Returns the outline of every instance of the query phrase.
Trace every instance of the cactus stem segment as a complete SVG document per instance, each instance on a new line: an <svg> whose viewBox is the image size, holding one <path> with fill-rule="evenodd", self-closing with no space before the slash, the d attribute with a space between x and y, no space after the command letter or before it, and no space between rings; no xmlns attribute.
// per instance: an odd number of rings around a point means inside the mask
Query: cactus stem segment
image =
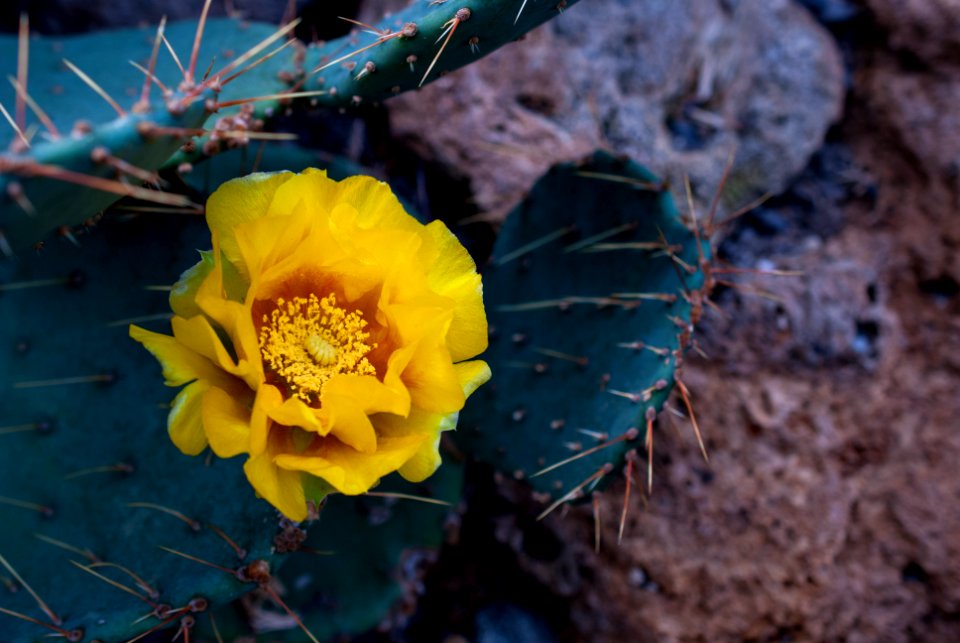
<svg viewBox="0 0 960 643"><path fill-rule="evenodd" d="M458 10L453 18L444 24L444 30L436 42L439 43L441 39L444 39L443 43L427 69L419 84L422 87L434 67L453 36L458 26L470 18L473 14L469 8L464 7Z"/></svg>

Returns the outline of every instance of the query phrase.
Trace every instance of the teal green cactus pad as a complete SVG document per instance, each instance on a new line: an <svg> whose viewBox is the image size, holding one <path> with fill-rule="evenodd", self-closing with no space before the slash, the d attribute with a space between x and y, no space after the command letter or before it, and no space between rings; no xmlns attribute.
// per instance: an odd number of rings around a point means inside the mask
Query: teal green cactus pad
<svg viewBox="0 0 960 643"><path fill-rule="evenodd" d="M338 181L355 175L371 174L370 170L344 157L336 156L309 149L293 143L269 144L261 150L236 149L227 151L209 159L183 177L189 186L204 195L212 194L218 187L227 181L254 172L267 172L288 171L298 173L308 168L317 168L326 170L329 176ZM417 215L405 204L405 209L416 217Z"/></svg>
<svg viewBox="0 0 960 643"><path fill-rule="evenodd" d="M451 0L444 2L415 0L409 7L384 20L370 44L353 35L305 50L298 42L287 51L280 51L283 34L272 26L227 19L207 20L195 61L192 65L196 24L187 22L166 26L166 36L182 65L193 70L192 81L182 85L184 74L167 51L160 50L154 76L170 93L161 100L159 88L152 89L153 100L142 99L145 74L127 63L131 60L148 69L156 40L153 29L130 29L53 39L31 38L26 90L49 117L51 125L28 145L13 134L10 151L0 153L0 255L12 255L30 248L55 231L63 232L92 218L125 194L170 205L187 207L191 203L180 195L158 196L139 187L144 180L161 185L152 173L160 169L200 160L226 146L239 144L250 127L281 108L295 96L309 96L312 105L342 107L383 99L402 91L417 88L502 46L563 11L578 0L543 1L511 0ZM17 76L18 38L0 36L0 71L9 76ZM243 53L272 38L277 38L254 56L276 53L234 80L225 68L250 66ZM0 83L0 102L12 110L18 91ZM257 97L251 108L240 117L235 101ZM65 60L88 76L98 89L90 87ZM32 113L25 122L39 127L40 117ZM205 83L208 64L213 72Z"/></svg>
<svg viewBox="0 0 960 643"><path fill-rule="evenodd" d="M449 529L456 526L465 466L448 458L432 477L420 484L407 483L395 475L385 480L372 493L404 494L447 503L443 505L397 497L366 497L329 496L317 522L312 525L302 550L290 555L279 576L284 601L301 616L308 631L322 641L358 635L373 629L385 621L402 622L414 605L416 595L422 590L420 577L445 541ZM227 641L253 634L249 616L239 604L215 612L218 633ZM279 608L270 607L267 613L275 615L276 619L260 619L283 625L282 629L262 628L258 641L307 641L306 635ZM201 620L199 633L212 641L216 637L207 620Z"/></svg>
<svg viewBox="0 0 960 643"><path fill-rule="evenodd" d="M558 498L573 497L578 489L589 491L624 461L625 453L643 443L648 419L658 412L674 386L677 369L689 344L704 280L701 261L709 258L709 247L683 224L669 192L654 175L633 162L598 153L582 163L554 166L535 186L526 200L509 215L497 240L491 264L484 274L485 301L492 330L491 345L485 356L495 376L463 413L456 438L463 451L515 477L528 479L535 489ZM570 460L540 476L540 470Z"/></svg>
<svg viewBox="0 0 960 643"><path fill-rule="evenodd" d="M353 39L342 38L308 50L305 65L306 70L327 67L308 81L306 89L325 89L328 93L316 99L319 104L341 106L386 99L392 95L419 87L438 78L445 73L466 65L517 39L544 22L559 15L579 0L452 0L441 2L430 0L413 0L408 7L393 14L376 25L380 35L363 34ZM363 49L362 53L344 58Z"/></svg>
<svg viewBox="0 0 960 643"><path fill-rule="evenodd" d="M271 549L278 530L278 513L267 503L254 497L238 460L191 458L179 453L166 434L166 418L173 392L163 386L155 359L127 336L128 321L165 331L169 307L163 286L197 260L194 249L210 242L201 218L154 216L104 223L98 233L79 237L80 248L66 244L57 253L0 263L0 503L0 554L63 621L63 631L83 630L83 641L122 641L165 622L176 628L182 617L200 615L175 611L205 599L212 608L254 588L228 572L258 560L278 562ZM7 569L0 566L0 640L15 642L47 641L54 630L16 618L7 609L50 624L50 619ZM72 561L88 567L98 561L122 566L139 577L111 565L94 566L92 570L127 588L127 592L77 567ZM165 546L225 568L219 570L160 549ZM146 617L161 603L173 610ZM225 537L247 552L243 559ZM154 596L138 579L158 592Z"/></svg>
<svg viewBox="0 0 960 643"><path fill-rule="evenodd" d="M48 116L57 135L45 128L32 139L29 150L19 140L0 157L0 255L24 251L54 230L83 223L123 196L123 192L168 201L170 205L189 205L189 200L176 194L163 197L137 190L144 178L159 169L202 128L215 128L219 122L238 136L224 139L225 143L238 142L251 123L233 124L228 118L239 110L239 106L211 115L210 104L279 93L289 88L278 76L283 65L291 66L291 54L270 58L218 92L204 85L191 93L177 90L184 76L162 46L157 59L155 75L172 93L163 98L159 87L152 87L148 103L138 106L146 75L127 62L134 61L148 68L157 28L121 30L58 38L31 37L27 92ZM278 30L274 26L219 18L207 22L199 50L196 76L201 76L214 59L217 71ZM189 62L197 26L193 21L167 25L165 35L186 66ZM5 76L17 76L17 37L0 36L0 71ZM65 59L88 76L116 103L116 109L66 66ZM0 104L14 112L16 89L5 80L0 83ZM114 182L113 189L91 186L86 176ZM31 112L26 123L40 125L38 117ZM130 182L129 189L118 181Z"/></svg>
<svg viewBox="0 0 960 643"><path fill-rule="evenodd" d="M305 623L314 635L322 640L359 634L371 629L393 613L401 614L412 605L404 605L404 601L415 598L424 566L436 556L461 496L464 467L448 460L450 456L432 477L420 484L408 483L394 476L375 489L373 493L398 493L448 502L449 506L430 504L417 500L389 497L355 497L331 496L316 525L311 528L306 544L309 550L292 554L290 564L282 569L280 577L288 590L287 601L304 616ZM290 631L290 640L298 640L296 632Z"/></svg>

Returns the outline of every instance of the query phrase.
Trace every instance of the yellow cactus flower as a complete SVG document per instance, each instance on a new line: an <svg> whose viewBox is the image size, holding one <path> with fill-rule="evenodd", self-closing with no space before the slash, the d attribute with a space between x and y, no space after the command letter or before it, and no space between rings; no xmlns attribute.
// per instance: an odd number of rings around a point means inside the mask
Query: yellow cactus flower
<svg viewBox="0 0 960 643"><path fill-rule="evenodd" d="M321 172L255 174L226 183L209 198L206 211L214 249L183 275L171 291L172 337L131 326L130 336L144 345L160 362L168 386L183 387L172 403L168 424L171 440L185 454L196 455L208 447L224 459L246 453L245 473L257 493L294 521L306 518L311 475L341 494L363 494L394 470L410 481L423 481L439 467L439 433L453 428L467 397L491 376L487 364L474 358L488 346L481 281L471 256L441 221L423 225L406 213L386 184L362 175L336 183Z"/></svg>

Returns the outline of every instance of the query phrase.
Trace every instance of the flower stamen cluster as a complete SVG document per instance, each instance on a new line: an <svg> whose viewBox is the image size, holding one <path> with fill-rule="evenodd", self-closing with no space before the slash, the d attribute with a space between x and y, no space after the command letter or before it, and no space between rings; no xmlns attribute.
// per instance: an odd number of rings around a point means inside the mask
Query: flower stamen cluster
<svg viewBox="0 0 960 643"><path fill-rule="evenodd" d="M370 334L365 331L367 324L360 310L347 311L337 305L337 296L332 293L321 299L312 293L307 297L295 297L291 300L278 299L276 308L268 315L263 314L259 340L259 346L266 366L293 394L308 403L318 403L325 383L338 374L376 375L376 371L366 355L377 346L368 342Z"/></svg>

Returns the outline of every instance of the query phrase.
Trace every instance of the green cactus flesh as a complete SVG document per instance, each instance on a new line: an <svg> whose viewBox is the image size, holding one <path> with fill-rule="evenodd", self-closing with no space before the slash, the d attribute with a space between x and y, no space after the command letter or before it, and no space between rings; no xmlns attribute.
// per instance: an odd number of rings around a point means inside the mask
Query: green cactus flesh
<svg viewBox="0 0 960 643"><path fill-rule="evenodd" d="M11 567L0 566L0 639L9 642L45 641L57 631L12 615L12 611L68 632L83 630L83 640L122 641L165 622L176 628L184 616L200 616L179 610L205 598L212 608L254 588L229 572L259 559L277 563L271 547L278 528L278 514L269 504L256 498L237 461L182 456L167 437L166 420L173 391L163 386L155 359L126 336L129 320L163 332L170 311L163 285L197 260L193 249L209 243L208 233L200 218L163 215L104 223L98 233L80 237L81 247L68 246L51 256L26 257L0 264L0 525L0 554ZM15 577L12 568L63 621L56 626ZM225 568L219 570L164 550L163 546ZM90 570L123 586L125 591L91 574ZM247 552L242 559L225 537Z"/></svg>
<svg viewBox="0 0 960 643"><path fill-rule="evenodd" d="M578 487L588 492L624 461L626 453L643 443L648 419L661 408L674 385L677 368L690 341L703 276L700 267L710 248L683 225L670 195L658 179L637 164L599 153L582 163L554 166L535 186L526 200L509 215L496 242L493 260L484 275L485 300L492 332L491 346L485 355L495 376L462 415L456 438L462 450L512 476L527 478L535 490L559 498L576 496ZM567 463L536 477L539 471L569 459Z"/></svg>
<svg viewBox="0 0 960 643"><path fill-rule="evenodd" d="M307 50L305 69L310 70L330 65L307 82L306 89L325 89L328 93L315 99L320 105L343 106L381 100L435 80L445 73L460 68L521 37L527 32L559 14L578 0L452 0L441 2L430 0L414 0L408 7L386 18L376 25L379 37L367 33L351 38L343 38ZM339 63L340 58L371 45L375 45Z"/></svg>
<svg viewBox="0 0 960 643"><path fill-rule="evenodd" d="M159 170L199 127L213 127L224 112L211 117L207 101L226 101L276 93L288 88L277 76L282 61L276 56L242 76L243 82L228 84L218 96L209 86L187 93L176 90L183 77L166 51L161 51L156 64L156 77L174 92L164 99L154 86L148 106L132 108L140 99L145 75L128 63L128 59L148 67L156 31L144 27L60 38L31 38L27 92L48 115L59 136L46 131L33 138L29 149L16 139L8 152L0 153L0 251L20 253L61 227L80 225L122 197L123 184L114 184L115 192L75 182L86 177L127 181L139 187L143 175ZM221 61L217 70L229 64L230 59L274 33L276 27L224 19L207 21L202 40L197 75L202 74L212 58ZM196 29L196 23L168 24L165 34L172 46L188 62ZM0 72L15 77L17 61L17 38L8 36L0 38ZM67 59L95 82L126 112L122 116L64 64ZM9 83L0 83L0 103L13 112L16 91ZM190 204L185 198L169 194L171 205ZM141 173L131 175L124 167L140 168ZM63 178L63 169L73 173L72 180ZM39 120L31 113L28 124Z"/></svg>
<svg viewBox="0 0 960 643"><path fill-rule="evenodd" d="M396 496L382 497L329 496L317 522L312 525L302 550L292 554L278 576L286 604L302 617L305 626L319 640L324 641L359 635L387 622L400 625L413 607L426 566L435 558L449 531L457 522L455 508L461 497L464 467L454 461L446 461L433 476L419 484L408 483L393 475L374 489L374 493L401 494L450 503L446 506ZM254 618L239 604L215 612L218 631L225 640L235 640L251 634L251 621L258 622L261 641L307 641L305 634L277 606L258 606L261 618ZM200 635L213 640L213 632L208 623L201 621ZM245 598L248 611L253 601ZM263 618L268 613L276 618Z"/></svg>
<svg viewBox="0 0 960 643"><path fill-rule="evenodd" d="M311 105L341 107L381 100L401 91L414 89L472 61L517 38L576 2L509 0L418 0L375 26L379 35L355 34L306 49L299 45L278 53L282 39L275 26L227 19L206 20L191 87L180 87L184 77L167 51L160 51L154 76L172 92L164 99L155 88L152 101L138 106L145 75L126 62L132 60L148 68L156 39L154 29L129 29L60 38L31 38L27 92L49 116L58 135L50 130L34 137L28 149L15 135L10 151L0 153L0 255L17 254L43 240L53 231L63 231L93 218L125 194L151 196L116 182L110 189L92 184L88 177L128 182L136 186L157 169L203 158L221 147L239 144L248 124L274 113L291 99L276 96L289 92L323 93L310 97ZM193 21L168 25L164 35L189 69L197 27ZM276 37L275 41L238 69L270 53L276 53L219 90L219 84L230 76L219 73L260 42ZM11 35L0 37L0 72L16 77L19 40ZM231 122L239 107L211 114L216 105L249 98L268 98L255 101L242 126ZM65 59L85 73L116 103L116 109L66 66ZM191 132L202 128L213 131L219 123L236 135L213 139L206 133L195 142ZM4 84L0 86L0 103L12 109L18 92ZM174 205L190 205L186 199L173 194L164 201ZM210 82L202 82L208 64L214 70ZM194 141L194 151L186 155L180 148ZM40 127L33 114L24 122Z"/></svg>
<svg viewBox="0 0 960 643"><path fill-rule="evenodd" d="M209 159L190 173L184 176L184 180L192 188L203 195L209 195L226 181L248 174L254 171L267 172L289 171L298 173L308 168L324 169L333 180L343 180L351 176L372 173L369 169L346 158L327 154L291 143L285 143L266 146L254 154L248 149L237 149L229 150ZM417 215L405 204L405 209L413 215Z"/></svg>

